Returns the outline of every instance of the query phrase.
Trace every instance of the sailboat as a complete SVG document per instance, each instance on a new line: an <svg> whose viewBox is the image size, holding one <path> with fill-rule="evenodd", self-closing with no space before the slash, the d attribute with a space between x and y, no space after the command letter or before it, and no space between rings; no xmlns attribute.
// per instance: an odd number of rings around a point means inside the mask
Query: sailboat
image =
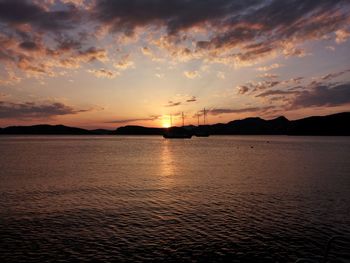
<svg viewBox="0 0 350 263"><path fill-rule="evenodd" d="M204 126L200 127L199 122L199 114L197 115L198 119L198 126L196 130L195 131L194 135L197 137L209 137L210 135L208 129L205 127L206 123L206 110L204 107L203 112L203 125Z"/></svg>
<svg viewBox="0 0 350 263"><path fill-rule="evenodd" d="M192 137L192 133L185 128L184 127L184 114L182 111L182 127L172 127L172 115L170 115L170 117L171 127L167 129L166 130L163 135L164 138L171 139L189 139Z"/></svg>

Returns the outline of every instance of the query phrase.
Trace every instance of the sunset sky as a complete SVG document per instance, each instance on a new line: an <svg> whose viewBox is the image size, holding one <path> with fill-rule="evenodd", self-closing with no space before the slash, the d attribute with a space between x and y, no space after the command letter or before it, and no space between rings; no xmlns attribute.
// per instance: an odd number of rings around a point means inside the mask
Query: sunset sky
<svg viewBox="0 0 350 263"><path fill-rule="evenodd" d="M208 111L209 123L225 122L250 116L257 116L268 119L282 115L292 119L313 115L323 115L350 110L350 0L324 0L127 0L0 0L0 127L15 125L29 125L42 123L59 124L89 128L113 128L126 125L139 125L159 127L169 124L169 114L173 115L174 124L181 124L180 112L184 112L187 124L197 124L197 114L205 107Z"/></svg>

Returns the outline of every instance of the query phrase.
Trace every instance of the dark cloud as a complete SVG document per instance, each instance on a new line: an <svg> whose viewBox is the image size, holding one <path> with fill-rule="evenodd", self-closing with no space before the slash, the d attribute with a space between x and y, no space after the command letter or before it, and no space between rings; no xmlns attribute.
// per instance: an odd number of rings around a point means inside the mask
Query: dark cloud
<svg viewBox="0 0 350 263"><path fill-rule="evenodd" d="M113 25L114 30L119 30L128 33L132 33L135 28L139 26L160 25L165 26L170 34L207 22L220 22L222 18L245 9L258 3L260 1L254 0L239 1L221 0L170 0L166 1L160 0L151 0L147 1L139 0L117 0L113 1L105 0L99 0L93 9L95 17L102 22Z"/></svg>
<svg viewBox="0 0 350 263"><path fill-rule="evenodd" d="M346 73L350 72L350 68L349 70L340 71L340 72L331 73L327 74L320 78L323 80L331 80L340 76Z"/></svg>
<svg viewBox="0 0 350 263"><path fill-rule="evenodd" d="M64 51L79 50L82 48L82 44L84 36L75 36L74 38L72 37L59 35L55 40L57 42L57 46L56 50Z"/></svg>
<svg viewBox="0 0 350 263"><path fill-rule="evenodd" d="M158 119L162 116L160 115L151 115L150 117L144 118L137 118L125 119L115 120L104 122L107 123L122 124L135 122L146 121L153 121Z"/></svg>
<svg viewBox="0 0 350 263"><path fill-rule="evenodd" d="M267 106L263 107L250 107L237 109L225 108L215 108L208 111L211 115L231 114L234 113L242 113L259 112L263 112L274 108L274 106Z"/></svg>
<svg viewBox="0 0 350 263"><path fill-rule="evenodd" d="M113 36L104 41L99 41L96 47L89 47L103 38L108 31L132 35L139 26L143 28L142 34L149 34L143 38L147 42L141 45L154 45L151 49L143 50L146 55L157 46L166 50L174 57L185 60L204 58L208 62L216 62L230 64L249 64L263 57L281 52L286 56L294 55L301 56L308 53L297 45L311 39L320 39L328 34L344 30L348 26L350 7L349 0L244 0L113 0L84 1L89 5L73 5L74 1L0 0L0 60L13 61L14 67L19 67L18 61L26 60L26 66L21 65L20 69L45 74L53 72L52 67L78 67L83 63L88 63L96 60L107 61L107 52L103 45L108 46L108 42ZM27 57L29 51L41 52L34 61ZM186 72L186 76L193 78L199 76L198 72ZM116 64L123 68L130 64ZM98 32L90 28L100 28ZM82 23L88 21L87 27ZM259 89L269 85L256 87ZM255 87L249 87L253 92ZM194 29L197 33L193 36Z"/></svg>
<svg viewBox="0 0 350 263"><path fill-rule="evenodd" d="M197 100L198 99L194 96L190 97L192 98L186 100L186 102L196 102Z"/></svg>
<svg viewBox="0 0 350 263"><path fill-rule="evenodd" d="M200 49L213 49L217 51L231 49L235 47L241 47L241 51L233 55L240 61L250 61L267 55L277 49L282 49L285 55L303 56L307 53L303 50L295 45L309 39L320 38L325 35L332 32L336 29L347 25L349 16L349 2L344 0L329 1L325 0L321 1L311 0L307 1L301 0L290 0L286 1L274 0L272 1L260 1L259 8L254 8L249 2L246 6L245 11L238 14L228 11L228 17L223 17L219 26L224 26L228 29L215 34L207 41L199 41L196 46Z"/></svg>
<svg viewBox="0 0 350 263"><path fill-rule="evenodd" d="M74 24L79 18L78 11L71 5L66 5L64 10L60 10L56 11L48 10L36 3L32 1L22 0L0 0L0 21L5 22L11 24L28 24L41 29L48 30L58 30L72 28Z"/></svg>
<svg viewBox="0 0 350 263"><path fill-rule="evenodd" d="M39 49L39 45L38 47L37 43L30 41L25 41L21 43L20 44L19 46L23 49L30 51L38 50Z"/></svg>
<svg viewBox="0 0 350 263"><path fill-rule="evenodd" d="M276 47L271 45L270 47L267 43L266 46L258 48L251 50L244 50L243 48L243 52L240 53L236 55L236 56L238 60L243 62L247 61L251 61L257 58L263 57L271 53Z"/></svg>
<svg viewBox="0 0 350 263"><path fill-rule="evenodd" d="M102 48L91 47L85 50L79 51L78 55L77 55L78 57L88 61L89 62L96 60L102 60L100 61L107 60L107 52L106 50Z"/></svg>
<svg viewBox="0 0 350 263"><path fill-rule="evenodd" d="M350 104L350 83L346 83L344 84L340 84L333 87L324 85L316 87L311 90L305 90L297 95L292 102L291 107L293 108L314 107L329 106L327 107L336 106Z"/></svg>
<svg viewBox="0 0 350 263"><path fill-rule="evenodd" d="M254 97L264 97L280 95L284 95L297 94L301 92L294 90L270 90L265 92L264 92L257 95Z"/></svg>
<svg viewBox="0 0 350 263"><path fill-rule="evenodd" d="M88 48L84 43L87 39L87 34L79 22L84 17L83 10L79 10L71 4L50 4L46 1L12 0L0 0L0 60L5 61L7 71L14 72L16 67L26 73L27 77L35 77L54 76L58 74L57 68L78 68L81 63L85 63L96 60L106 60L106 53L103 49L94 47Z"/></svg>
<svg viewBox="0 0 350 263"><path fill-rule="evenodd" d="M174 100L170 100L163 106L166 107L174 107L182 105L186 105L186 103L192 103L197 101L197 97L195 96L190 96L186 95L184 96L177 96Z"/></svg>
<svg viewBox="0 0 350 263"><path fill-rule="evenodd" d="M173 107L178 106L182 104L182 102L178 102L168 101L168 103L164 106L167 107Z"/></svg>
<svg viewBox="0 0 350 263"><path fill-rule="evenodd" d="M249 91L249 87L245 85L241 85L243 86L239 86L237 87L238 91L238 94L242 94L241 95L245 94Z"/></svg>
<svg viewBox="0 0 350 263"><path fill-rule="evenodd" d="M282 81L262 81L260 82L250 82L246 84L251 90L252 93L264 90L275 87L276 86L282 83L280 82Z"/></svg>
<svg viewBox="0 0 350 263"><path fill-rule="evenodd" d="M168 36L174 36L191 28L199 27L210 32L205 40L201 39L196 44L196 50L187 49L187 57L191 56L191 53L201 53L214 50L217 52L211 52L209 59L229 62L229 57L237 62L248 62L268 55L277 50L283 50L284 56L304 56L308 53L296 45L310 39L320 38L323 36L347 25L350 6L347 0L336 0L332 1L324 0L319 1L313 0L294 0L282 1L278 0L266 1L251 0L247 1L235 0L171 0L167 1L159 0L144 1L140 0L118 0L114 1L102 0L97 0L93 10L93 15L101 24L111 27L113 31L123 32L132 35L136 27L151 27L158 28L163 25L167 30ZM188 38L173 37L171 41L177 45ZM241 48L237 54L233 50L237 47ZM172 54L182 53L171 50ZM226 58L220 58L221 54L225 54ZM226 51L233 51L229 55Z"/></svg>
<svg viewBox="0 0 350 263"><path fill-rule="evenodd" d="M89 111L90 110L77 110L72 107L59 102L40 104L32 102L17 103L0 101L0 118L10 118L29 119L44 118L48 118L57 116L62 115L77 114L77 113Z"/></svg>

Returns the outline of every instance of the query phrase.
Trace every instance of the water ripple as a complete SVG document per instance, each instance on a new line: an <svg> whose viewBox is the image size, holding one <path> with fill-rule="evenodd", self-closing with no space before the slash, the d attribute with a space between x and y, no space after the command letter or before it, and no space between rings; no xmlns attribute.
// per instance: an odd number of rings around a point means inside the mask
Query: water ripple
<svg viewBox="0 0 350 263"><path fill-rule="evenodd" d="M350 236L350 163L345 161L350 154L350 143L342 140L323 143L318 137L315 143L311 138L305 143L305 138L295 139L267 138L270 142L267 146L265 137L223 137L185 142L166 142L158 138L142 138L122 140L107 136L105 140L89 141L85 136L83 140L69 138L69 143L47 138L44 143L36 139L0 141L1 166L0 181L0 262L70 262L74 261L163 262L293 262L298 258L322 259L327 239L333 235ZM329 257L342 262L350 262L348 243L337 242ZM250 147L251 143L255 146L253 152ZM320 153L316 156L313 147ZM8 154L3 155L4 148Z"/></svg>

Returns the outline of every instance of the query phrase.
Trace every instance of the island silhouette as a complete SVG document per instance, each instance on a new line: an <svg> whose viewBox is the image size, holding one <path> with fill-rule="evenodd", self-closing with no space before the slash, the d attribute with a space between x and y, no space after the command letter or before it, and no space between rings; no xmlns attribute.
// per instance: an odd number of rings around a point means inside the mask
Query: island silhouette
<svg viewBox="0 0 350 263"><path fill-rule="evenodd" d="M192 125L181 127L194 134L200 130L205 129L211 135L297 135L320 136L350 136L350 112L343 112L325 116L315 116L294 120L289 120L283 116L268 120L257 117L252 117L239 120L235 120L227 123L220 123L209 125L192 126ZM42 125L22 126L11 126L4 128L0 128L0 134L7 135L163 135L167 130L167 128L159 128L130 125L119 127L115 130L97 129L91 130L61 125L54 125L40 124Z"/></svg>

